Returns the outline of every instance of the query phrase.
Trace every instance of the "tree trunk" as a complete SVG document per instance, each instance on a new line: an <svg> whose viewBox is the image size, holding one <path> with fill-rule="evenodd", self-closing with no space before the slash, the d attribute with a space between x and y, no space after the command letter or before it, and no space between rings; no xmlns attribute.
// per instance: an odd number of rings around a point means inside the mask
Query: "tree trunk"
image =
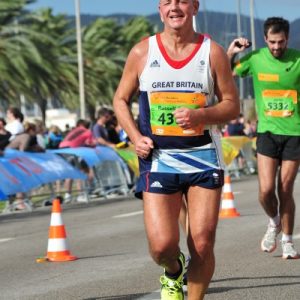
<svg viewBox="0 0 300 300"><path fill-rule="evenodd" d="M95 106L88 103L85 105L87 105L88 117L88 118L93 124L95 121Z"/></svg>
<svg viewBox="0 0 300 300"><path fill-rule="evenodd" d="M36 89L37 103L41 111L43 124L45 125L46 123L46 115L47 103L47 99L41 94L39 89L37 87Z"/></svg>

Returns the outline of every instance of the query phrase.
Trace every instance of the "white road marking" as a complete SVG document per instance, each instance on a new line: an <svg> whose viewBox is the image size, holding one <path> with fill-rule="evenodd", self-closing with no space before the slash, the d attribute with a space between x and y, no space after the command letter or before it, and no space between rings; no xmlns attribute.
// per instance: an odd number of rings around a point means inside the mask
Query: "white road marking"
<svg viewBox="0 0 300 300"><path fill-rule="evenodd" d="M300 234L296 234L298 235L293 235L293 239L300 239Z"/></svg>
<svg viewBox="0 0 300 300"><path fill-rule="evenodd" d="M141 211L138 211L130 213L117 215L113 216L113 218L123 218L130 217L138 215L143 214L143 213L142 209ZM235 191L237 192L233 192L233 194L240 194L243 192L239 191Z"/></svg>
<svg viewBox="0 0 300 300"><path fill-rule="evenodd" d="M2 238L4 239L0 239L0 244L1 242L5 242L15 239L13 238Z"/></svg>
<svg viewBox="0 0 300 300"><path fill-rule="evenodd" d="M233 191L234 196L235 195L243 193L242 191Z"/></svg>
<svg viewBox="0 0 300 300"><path fill-rule="evenodd" d="M114 218L124 218L133 216L143 214L143 211L138 211L134 212L125 214L122 214L118 215L112 217Z"/></svg>

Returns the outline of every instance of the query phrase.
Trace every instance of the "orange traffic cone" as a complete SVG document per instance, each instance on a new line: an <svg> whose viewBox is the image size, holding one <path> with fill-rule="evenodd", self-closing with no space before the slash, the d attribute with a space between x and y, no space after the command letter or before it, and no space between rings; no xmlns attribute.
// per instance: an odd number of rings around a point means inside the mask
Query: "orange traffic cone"
<svg viewBox="0 0 300 300"><path fill-rule="evenodd" d="M67 245L66 237L66 233L65 229L61 215L62 209L61 211L60 199L54 199L52 205L52 210L50 226L49 231L48 248L47 253L47 260L54 262L59 262L76 260L78 257L71 255Z"/></svg>
<svg viewBox="0 0 300 300"><path fill-rule="evenodd" d="M222 195L221 208L219 214L219 218L232 218L240 216L240 215L237 211L234 205L234 197L233 193L231 189L231 180L229 175L225 175L225 180L223 188Z"/></svg>

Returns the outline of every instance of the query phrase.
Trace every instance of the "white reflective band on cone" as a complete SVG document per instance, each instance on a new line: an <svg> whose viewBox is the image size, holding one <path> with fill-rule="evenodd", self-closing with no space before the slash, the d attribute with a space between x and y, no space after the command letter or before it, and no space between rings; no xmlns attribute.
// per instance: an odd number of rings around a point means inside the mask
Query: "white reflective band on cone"
<svg viewBox="0 0 300 300"><path fill-rule="evenodd" d="M55 238L53 239L49 239L48 242L48 252L56 252L69 250L67 246L67 244L66 239L59 238Z"/></svg>
<svg viewBox="0 0 300 300"><path fill-rule="evenodd" d="M63 225L62 216L61 218L61 213L52 213L51 216L51 220L50 225L52 226L56 226Z"/></svg>
<svg viewBox="0 0 300 300"><path fill-rule="evenodd" d="M222 200L222 201L221 205L222 209L234 208L234 202L231 200Z"/></svg>
<svg viewBox="0 0 300 300"><path fill-rule="evenodd" d="M223 189L224 194L226 192L232 192L231 187L229 184L224 184Z"/></svg>

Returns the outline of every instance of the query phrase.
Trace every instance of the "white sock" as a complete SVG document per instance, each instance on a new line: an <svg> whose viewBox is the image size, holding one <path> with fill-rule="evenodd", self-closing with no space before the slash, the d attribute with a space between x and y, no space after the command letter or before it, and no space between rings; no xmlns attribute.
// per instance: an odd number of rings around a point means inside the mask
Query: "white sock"
<svg viewBox="0 0 300 300"><path fill-rule="evenodd" d="M288 235L284 233L282 233L282 242L292 242L292 235Z"/></svg>
<svg viewBox="0 0 300 300"><path fill-rule="evenodd" d="M274 227L278 226L280 223L280 216L278 215L273 218L270 218L269 221L270 225Z"/></svg>

